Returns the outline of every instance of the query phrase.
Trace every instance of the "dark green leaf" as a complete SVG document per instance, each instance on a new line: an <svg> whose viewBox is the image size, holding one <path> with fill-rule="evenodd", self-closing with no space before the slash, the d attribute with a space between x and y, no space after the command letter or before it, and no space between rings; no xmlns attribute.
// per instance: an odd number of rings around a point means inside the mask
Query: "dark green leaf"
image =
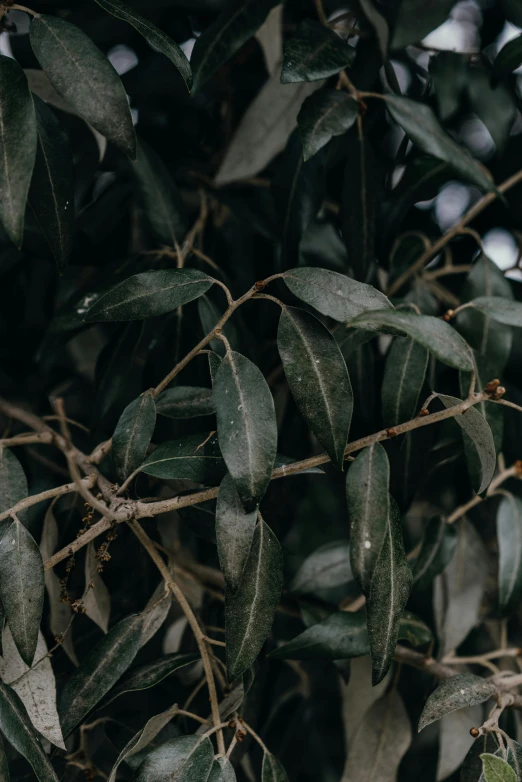
<svg viewBox="0 0 522 782"><path fill-rule="evenodd" d="M263 23L269 12L281 0L229 0L222 12L214 22L208 26L198 38L194 47L191 58L191 64L193 75L193 84L192 93L195 94L222 65L233 56L238 49L252 37Z"/></svg>
<svg viewBox="0 0 522 782"><path fill-rule="evenodd" d="M39 736L32 724L25 708L19 697L12 688L0 681L0 730L9 743L30 763L36 776L40 782L58 782L58 779L41 745ZM2 782L8 781L9 777L2 777Z"/></svg>
<svg viewBox="0 0 522 782"><path fill-rule="evenodd" d="M142 387L141 378L142 374L137 361L137 355L144 332L144 324L140 321L133 321L118 328L99 355L97 360L95 372L96 396L94 403L94 415L96 420L101 420L110 413L119 416L125 408L136 396Z"/></svg>
<svg viewBox="0 0 522 782"><path fill-rule="evenodd" d="M0 779L3 782L10 782L10 778L9 767L7 756L5 750L4 743L0 735Z"/></svg>
<svg viewBox="0 0 522 782"><path fill-rule="evenodd" d="M285 770L279 760L272 754L266 751L263 756L261 782L288 782L288 777Z"/></svg>
<svg viewBox="0 0 522 782"><path fill-rule="evenodd" d="M216 507L216 536L219 561L227 589L234 593L239 587L250 552L257 518L257 511L246 512L241 501L230 476L226 475L221 484L218 495Z"/></svg>
<svg viewBox="0 0 522 782"><path fill-rule="evenodd" d="M342 469L353 408L353 394L345 361L333 336L315 316L303 310L292 307L284 307L281 312L277 337L278 347L286 377L292 394L305 420L334 463Z"/></svg>
<svg viewBox="0 0 522 782"><path fill-rule="evenodd" d="M298 27L295 36L287 40L284 46L281 79L282 84L307 81L309 82L324 79L337 73L352 63L354 59L354 49L343 41L337 34L324 25L306 18Z"/></svg>
<svg viewBox="0 0 522 782"><path fill-rule="evenodd" d="M487 191L494 189L494 185L485 168L470 157L466 150L458 145L441 127L429 106L401 96L386 96L386 105L393 118L405 131L415 144L426 153L447 163L466 180Z"/></svg>
<svg viewBox="0 0 522 782"><path fill-rule="evenodd" d="M472 744L463 762L460 775L459 782L485 782L481 772L483 767L480 755L485 752L491 752L493 755L499 746L493 734L489 733L476 739Z"/></svg>
<svg viewBox="0 0 522 782"><path fill-rule="evenodd" d="M175 705L166 711L154 716L148 720L144 727L139 730L129 741L121 751L111 771L108 782L115 782L120 764L124 761L131 758L139 753L147 747L178 712L178 706Z"/></svg>
<svg viewBox="0 0 522 782"><path fill-rule="evenodd" d="M522 34L507 42L500 50L493 63L492 78L492 82L497 82L502 80L519 67L522 63Z"/></svg>
<svg viewBox="0 0 522 782"><path fill-rule="evenodd" d="M113 627L95 646L68 680L62 693L59 706L59 711L64 737L68 736L114 685L131 664L139 649L142 635L143 618L140 614L125 618Z"/></svg>
<svg viewBox="0 0 522 782"><path fill-rule="evenodd" d="M42 559L38 546L30 534L17 518L5 530L0 540L0 596L7 620L13 639L22 659L28 666L32 665L38 640L38 633L42 615L44 595L44 572Z"/></svg>
<svg viewBox="0 0 522 782"><path fill-rule="evenodd" d="M357 118L358 110L358 104L351 96L341 91L330 89L325 89L317 92L307 98L300 109L297 120L302 142L304 161L309 160L335 136L341 135L351 128Z"/></svg>
<svg viewBox="0 0 522 782"><path fill-rule="evenodd" d="M161 52L175 65L189 90L192 84L192 74L190 65L183 51L178 44L148 20L141 16L126 3L115 0L95 0L99 5L110 14L130 24L145 38L152 48Z"/></svg>
<svg viewBox="0 0 522 782"><path fill-rule="evenodd" d="M404 640L414 646L422 646L433 642L433 634L426 624L415 615L408 611L405 611L401 619L399 629L398 640Z"/></svg>
<svg viewBox="0 0 522 782"><path fill-rule="evenodd" d="M414 583L421 588L429 587L435 577L445 569L454 554L457 544L457 533L454 525L449 525L444 517L434 517L427 525L419 555L415 563L413 574Z"/></svg>
<svg viewBox="0 0 522 782"><path fill-rule="evenodd" d="M450 326L442 320L431 316L419 315L410 312L386 310L376 312L368 312L358 316L348 324L352 327L379 331L398 333L402 332L424 346L440 361L452 367L466 371L473 371L473 357L470 349L461 336Z"/></svg>
<svg viewBox="0 0 522 782"><path fill-rule="evenodd" d="M114 689L110 691L107 697L103 702L103 706L107 706L111 702L124 693L144 690L155 686L176 671L198 660L200 655L192 653L172 653L159 658L152 662L137 667L131 670L128 674Z"/></svg>
<svg viewBox="0 0 522 782"><path fill-rule="evenodd" d="M440 719L445 715L465 707L480 704L492 697L495 692L495 687L489 682L473 674L466 673L455 675L441 682L427 700L420 718L418 729L420 731L433 722Z"/></svg>
<svg viewBox="0 0 522 782"><path fill-rule="evenodd" d="M389 463L384 447L377 442L362 450L348 470L346 481L346 488L350 525L350 552L352 569L364 593L369 594L372 578L388 527L389 503Z"/></svg>
<svg viewBox="0 0 522 782"><path fill-rule="evenodd" d="M37 131L34 105L27 81L22 69L14 59L0 54L0 188L2 195L0 202L0 220L8 237L19 248L22 243L26 202L35 160L37 144Z"/></svg>
<svg viewBox="0 0 522 782"><path fill-rule="evenodd" d="M401 0L397 9L391 44L392 50L401 49L410 44L421 41L430 32L441 25L447 18L452 8L455 4L455 0Z"/></svg>
<svg viewBox="0 0 522 782"><path fill-rule="evenodd" d="M293 294L323 314L341 322L350 321L362 313L372 310L382 311L387 307L393 310L392 305L382 293L370 285L358 282L339 273L323 269L307 267L303 267L290 270L283 275L284 282ZM378 330L378 326L370 324L369 330Z"/></svg>
<svg viewBox="0 0 522 782"><path fill-rule="evenodd" d="M444 122L454 115L462 105L462 101L468 78L468 58L455 52L445 51L430 59L430 71L437 99L439 118ZM448 1L453 5L453 0ZM435 0L439 6L439 0Z"/></svg>
<svg viewBox="0 0 522 782"><path fill-rule="evenodd" d="M207 782L236 782L236 777L234 769L230 761L221 757L214 760L211 772Z"/></svg>
<svg viewBox="0 0 522 782"><path fill-rule="evenodd" d="M28 200L29 205L57 263L58 271L63 272L72 250L75 222L75 213L73 179L73 164L72 155L67 136L51 109L42 101L35 99L38 136L37 152Z"/></svg>
<svg viewBox="0 0 522 782"><path fill-rule="evenodd" d="M142 208L146 222L152 235L157 243L173 248L182 241L187 228L187 220L181 195L175 183L158 155L151 147L140 140L138 144L136 161L132 165L131 169L136 188L138 201Z"/></svg>
<svg viewBox="0 0 522 782"><path fill-rule="evenodd" d="M492 479L496 464L496 455L494 442L490 427L486 420L473 406L461 415L457 415L454 419L463 431L463 437L466 443L470 474L475 490L479 494L486 489ZM457 398L443 395L438 395L446 408L450 408L462 402Z"/></svg>
<svg viewBox="0 0 522 782"><path fill-rule="evenodd" d="M221 481L226 469L215 437L210 438L204 434L194 434L175 441L167 441L158 446L147 458L141 466L141 471L158 478L167 479L186 479L201 483L216 485Z"/></svg>
<svg viewBox="0 0 522 782"><path fill-rule="evenodd" d="M154 431L156 420L156 408L154 399L150 392L146 392L128 405L123 412L119 420L113 435L113 457L118 477L121 483L139 467L144 459Z"/></svg>
<svg viewBox="0 0 522 782"><path fill-rule="evenodd" d="M237 491L246 509L250 510L259 503L269 483L276 455L277 441L277 427L273 399L269 388L259 368L243 355L230 350L222 361L214 379L214 401L216 412L218 438L222 454Z"/></svg>
<svg viewBox="0 0 522 782"><path fill-rule="evenodd" d="M139 320L168 313L204 294L213 285L213 279L194 269L167 269L169 270L145 272L131 276L102 295L88 311L85 317L86 322L101 322Z"/></svg>
<svg viewBox="0 0 522 782"><path fill-rule="evenodd" d="M472 305L498 322L509 326L522 327L522 302L508 300L499 296L485 296L473 299Z"/></svg>
<svg viewBox="0 0 522 782"><path fill-rule="evenodd" d="M157 413L168 418L179 419L187 419L200 416L210 415L214 413L213 393L211 389L198 387L176 386L161 393L157 399L156 404Z"/></svg>
<svg viewBox="0 0 522 782"><path fill-rule="evenodd" d="M30 41L35 55L56 91L73 109L99 132L133 159L136 155L136 139L127 96L121 80L111 64L91 40L76 26L58 17L40 14L33 18L30 27Z"/></svg>
<svg viewBox="0 0 522 782"><path fill-rule="evenodd" d="M489 72L484 68L476 67L470 70L468 78L468 96L471 109L485 125L491 136L499 153L504 151L517 112L514 100L509 90L503 85L492 87L490 81Z"/></svg>
<svg viewBox="0 0 522 782"><path fill-rule="evenodd" d="M506 761L499 757L485 752L481 757L483 765L483 771L486 782L517 782L517 777L514 771Z"/></svg>
<svg viewBox="0 0 522 782"><path fill-rule="evenodd" d="M225 604L226 652L228 677L232 682L251 666L257 657L270 631L280 597L283 577L282 566L282 553L278 540L265 522L261 521L256 526L248 560L245 566L242 580L235 595L225 594Z"/></svg>
<svg viewBox="0 0 522 782"><path fill-rule="evenodd" d="M0 447L0 514L16 505L19 502L27 497L28 493L28 489L27 482L24 471L18 459L13 452L4 447Z"/></svg>
<svg viewBox="0 0 522 782"><path fill-rule="evenodd" d="M401 618L412 587L412 574L405 555L400 513L394 501L390 497L390 508L387 527L381 550L374 569L369 596L367 601L366 612L372 662L372 680L374 685L379 683L387 673L393 660L399 632Z"/></svg>
<svg viewBox="0 0 522 782"><path fill-rule="evenodd" d="M499 608L503 615L511 613L519 604L522 591L522 501L517 497L511 494L505 494L502 498L497 513L497 538L499 550L499 568L498 577L499 599Z"/></svg>
<svg viewBox="0 0 522 782"><path fill-rule="evenodd" d="M382 399L383 421L385 426L391 427L414 418L418 411L419 396L423 386L429 357L428 350L411 338L396 338L393 343L387 356L382 389Z"/></svg>
<svg viewBox="0 0 522 782"><path fill-rule="evenodd" d="M354 577L350 566L350 546L348 542L342 541L334 541L318 548L306 558L293 579L290 588L292 592L304 594L348 584Z"/></svg>
<svg viewBox="0 0 522 782"><path fill-rule="evenodd" d="M136 782L187 782L191 782L207 780L212 767L214 755L214 748L209 738L200 736L181 736L164 742L147 754L143 762L139 765L135 776Z"/></svg>

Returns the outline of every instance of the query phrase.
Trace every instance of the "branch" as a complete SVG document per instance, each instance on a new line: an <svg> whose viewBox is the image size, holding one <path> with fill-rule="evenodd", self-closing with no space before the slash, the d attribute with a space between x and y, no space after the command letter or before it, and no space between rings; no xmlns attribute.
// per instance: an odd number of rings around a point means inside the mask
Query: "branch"
<svg viewBox="0 0 522 782"><path fill-rule="evenodd" d="M20 501L11 508L4 512L0 513L0 522L9 517L14 513L18 513L32 506L41 502L71 493L77 492L78 488L76 483L70 483L51 489L50 489L35 495L30 496ZM88 476L80 480L82 484L87 489L92 488L95 483L95 478L92 476Z"/></svg>

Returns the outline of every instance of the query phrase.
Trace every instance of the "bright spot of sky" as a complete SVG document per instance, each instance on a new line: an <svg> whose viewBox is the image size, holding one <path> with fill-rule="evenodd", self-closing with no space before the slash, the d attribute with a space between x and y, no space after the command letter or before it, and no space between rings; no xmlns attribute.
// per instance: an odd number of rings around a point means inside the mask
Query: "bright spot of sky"
<svg viewBox="0 0 522 782"><path fill-rule="evenodd" d="M107 57L119 75L125 74L137 65L139 61L135 51L124 45L120 44L115 46L108 52Z"/></svg>

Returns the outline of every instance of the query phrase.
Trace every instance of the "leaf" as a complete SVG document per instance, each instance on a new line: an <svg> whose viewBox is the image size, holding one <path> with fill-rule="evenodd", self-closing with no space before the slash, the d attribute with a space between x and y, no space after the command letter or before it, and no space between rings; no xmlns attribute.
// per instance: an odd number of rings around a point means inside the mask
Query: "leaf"
<svg viewBox="0 0 522 782"><path fill-rule="evenodd" d="M411 590L412 576L405 554L402 533L400 511L391 497L387 528L382 547L374 569L369 595L366 606L366 614L373 670L372 679L374 684L379 683L387 673L394 657L401 618Z"/></svg>
<svg viewBox="0 0 522 782"><path fill-rule="evenodd" d="M510 91L504 85L492 86L489 71L484 67L476 67L469 70L467 89L470 108L484 124L489 132L499 153L503 152L510 135L511 128L518 112Z"/></svg>
<svg viewBox="0 0 522 782"><path fill-rule="evenodd" d="M463 429L463 435L468 451L468 464L474 488L478 494L482 493L488 486L493 476L496 466L496 451L490 427L485 418L476 410L472 407L463 414L455 416L454 421ZM448 410L463 401L457 398L443 395L437 395Z"/></svg>
<svg viewBox="0 0 522 782"><path fill-rule="evenodd" d="M458 709L483 703L495 694L495 686L483 678L469 673L455 675L441 682L427 700L421 715L418 728L419 732L428 725L444 716Z"/></svg>
<svg viewBox="0 0 522 782"><path fill-rule="evenodd" d="M10 782L10 778L9 767L7 756L5 749L4 742L0 735L0 779L4 782Z"/></svg>
<svg viewBox="0 0 522 782"><path fill-rule="evenodd" d="M331 89L325 89L316 92L305 100L299 112L297 120L302 142L304 161L309 160L335 136L341 135L350 129L356 120L358 112L358 104L349 94Z"/></svg>
<svg viewBox="0 0 522 782"><path fill-rule="evenodd" d="M279 4L280 0L229 0L222 12L213 23L206 27L195 43L191 58L191 65L193 73L193 81L192 94L196 94L215 72L241 48L256 32L263 23L273 7Z"/></svg>
<svg viewBox="0 0 522 782"><path fill-rule="evenodd" d="M324 25L306 18L298 27L295 35L286 41L283 48L283 65L281 75L281 83L285 84L305 81L309 82L327 78L342 70L353 62L355 54L354 49L343 41L337 34Z"/></svg>
<svg viewBox="0 0 522 782"><path fill-rule="evenodd" d="M168 313L204 294L213 284L213 279L194 269L187 268L145 272L131 276L102 295L88 311L85 317L87 323L139 320Z"/></svg>
<svg viewBox="0 0 522 782"><path fill-rule="evenodd" d="M244 509L233 482L229 475L226 475L221 483L217 499L215 523L219 564L225 580L226 588L234 593L239 587L250 552L257 518L257 510L247 513Z"/></svg>
<svg viewBox="0 0 522 782"><path fill-rule="evenodd" d="M251 666L257 657L270 631L280 597L283 577L282 566L282 553L278 540L265 522L260 520L255 529L250 552L239 588L234 595L227 593L225 597L225 631L227 668L229 681L234 681Z"/></svg>
<svg viewBox="0 0 522 782"><path fill-rule="evenodd" d="M194 434L175 441L167 441L158 446L147 458L141 466L140 471L158 478L167 479L186 479L211 485L219 484L226 470L225 465L217 444L217 439L203 434Z"/></svg>
<svg viewBox="0 0 522 782"><path fill-rule="evenodd" d="M56 683L50 659L47 655L48 650L43 635L39 633L35 657L36 665L32 668L26 665L18 653L8 626L3 629L3 658L0 662L0 674L3 682L12 687L23 703L34 728L49 741L60 748L65 750L62 733L56 706Z"/></svg>
<svg viewBox="0 0 522 782"><path fill-rule="evenodd" d="M122 482L132 474L142 463L153 435L156 422L156 407L154 398L150 392L146 392L129 404L125 409L120 417L113 435L113 457L118 479Z"/></svg>
<svg viewBox="0 0 522 782"><path fill-rule="evenodd" d="M19 502L28 496L28 491L27 482L24 471L18 459L13 452L4 447L0 446L0 514L15 506ZM5 522L1 525L5 528Z"/></svg>
<svg viewBox="0 0 522 782"><path fill-rule="evenodd" d="M342 274L324 269L308 267L300 267L284 273L283 280L293 294L323 314L341 322L350 321L368 310L377 310L381 312L387 307L393 310L392 305L382 293L371 286L349 278ZM370 326L370 330L377 330L375 327Z"/></svg>
<svg viewBox="0 0 522 782"><path fill-rule="evenodd" d="M452 8L455 4L455 0L401 0L397 10L391 40L391 46L392 50L401 49L410 44L421 41L429 33L445 22Z"/></svg>
<svg viewBox="0 0 522 782"><path fill-rule="evenodd" d="M81 722L111 688L131 664L140 646L143 620L142 615L133 615L119 622L95 646L68 680L62 693L59 705L59 711L64 738L68 736Z"/></svg>
<svg viewBox="0 0 522 782"><path fill-rule="evenodd" d="M505 78L522 64L522 35L519 35L506 43L499 51L494 61L491 76L492 83L497 83Z"/></svg>
<svg viewBox="0 0 522 782"><path fill-rule="evenodd" d="M36 156L28 199L29 205L56 261L59 273L63 272L71 254L74 236L75 215L72 154L66 134L53 112L44 102L36 98L35 102L38 139Z"/></svg>
<svg viewBox="0 0 522 782"><path fill-rule="evenodd" d="M178 44L153 24L127 5L119 0L95 0L101 7L113 16L130 24L145 38L151 47L165 55L175 66L184 80L189 91L192 84L192 74L190 65L183 51Z"/></svg>
<svg viewBox="0 0 522 782"><path fill-rule="evenodd" d="M284 149L290 135L296 126L299 110L306 97L322 86L321 82L281 85L280 80L280 68L278 68L245 112L232 138L215 178L216 185L220 186L239 180L254 176L264 169L271 160Z"/></svg>
<svg viewBox="0 0 522 782"><path fill-rule="evenodd" d="M0 188L2 195L0 202L0 220L10 240L20 249L22 243L26 202L35 160L37 140L36 120L33 100L23 71L14 59L0 54Z"/></svg>
<svg viewBox="0 0 522 782"><path fill-rule="evenodd" d="M257 31L255 36L262 50L268 75L272 76L279 66L282 56L282 31L283 5L281 2L272 8L261 27Z"/></svg>
<svg viewBox="0 0 522 782"><path fill-rule="evenodd" d="M350 554L352 570L365 594L369 593L374 570L387 532L389 509L389 475L390 469L386 450L378 443L374 443L361 451L348 471L346 481L346 492L350 523Z"/></svg>
<svg viewBox="0 0 522 782"><path fill-rule="evenodd" d="M481 538L470 523L464 520L459 523L456 551L445 570L435 581L434 606L438 635L441 646L440 654L445 655L457 648L477 623L488 571L488 556Z"/></svg>
<svg viewBox="0 0 522 782"><path fill-rule="evenodd" d="M522 327L522 302L506 300L505 298L498 296L484 296L472 300L472 304L475 308L488 315L498 322L509 326Z"/></svg>
<svg viewBox="0 0 522 782"><path fill-rule="evenodd" d="M136 139L127 96L121 80L109 61L91 40L76 26L58 17L40 14L32 18L29 32L32 49L39 63L57 92L85 120L132 159L136 157Z"/></svg>
<svg viewBox="0 0 522 782"><path fill-rule="evenodd" d="M414 418L418 411L419 397L424 383L429 354L426 348L410 338L396 338L393 342L386 359L385 369L382 388L382 405L384 425L392 427Z"/></svg>
<svg viewBox="0 0 522 782"><path fill-rule="evenodd" d="M42 615L44 596L44 569L39 549L33 538L20 521L16 518L5 531L0 539L0 596L10 630L17 648L23 660L28 666L32 664L37 646L39 629Z"/></svg>
<svg viewBox="0 0 522 782"><path fill-rule="evenodd" d="M353 394L344 358L333 336L316 317L304 310L292 307L282 307L277 336L278 348L287 381L297 405L311 430L328 453L333 463L342 469L353 409Z"/></svg>
<svg viewBox="0 0 522 782"><path fill-rule="evenodd" d="M291 592L302 594L311 593L321 590L328 589L347 584L354 578L350 564L350 546L348 542L340 540L331 542L319 547L305 559L292 581L290 587Z"/></svg>
<svg viewBox="0 0 522 782"><path fill-rule="evenodd" d="M112 428L114 419L118 419L125 407L135 399L142 386L142 371L137 359L144 335L144 323L140 321L132 321L122 326L115 331L99 355L96 364L95 373L96 395L94 402L94 420L103 421L106 416L110 418Z"/></svg>
<svg viewBox="0 0 522 782"><path fill-rule="evenodd" d="M483 764L483 771L486 782L517 782L517 777L514 771L508 763L501 758L485 752L481 757Z"/></svg>
<svg viewBox="0 0 522 782"><path fill-rule="evenodd" d="M38 734L31 722L22 701L15 691L5 683L0 681L0 729L3 735L7 740L31 765L39 782L58 782L58 779L41 745Z"/></svg>
<svg viewBox="0 0 522 782"><path fill-rule="evenodd" d="M288 777L285 770L278 759L274 755L269 752L265 751L263 756L261 782L288 782Z"/></svg>
<svg viewBox="0 0 522 782"><path fill-rule="evenodd" d="M107 697L103 703L103 708L116 699L116 698L125 693L145 690L155 686L176 671L190 664L199 660L199 654L193 653L178 653L174 653L165 655L152 662L137 667L133 669L109 692Z"/></svg>
<svg viewBox="0 0 522 782"><path fill-rule="evenodd" d="M481 725L483 718L483 709L482 704L457 710L442 717L438 724L439 740L439 753L437 765L437 782L445 780L461 767L471 746L476 741L469 733L471 726ZM473 782L477 782L478 777L476 775ZM461 777L460 782L464 782Z"/></svg>
<svg viewBox="0 0 522 782"><path fill-rule="evenodd" d="M145 219L151 234L158 244L173 248L182 241L187 229L187 219L181 195L175 183L160 157L148 144L141 140L138 144L136 161L130 166L137 194L137 199L143 211Z"/></svg>
<svg viewBox="0 0 522 782"><path fill-rule="evenodd" d="M391 673L377 686L373 687L371 681L371 663L369 655L363 657L355 658L350 661L350 677L347 684L340 683L343 703L343 717L345 740L345 744L351 748L353 737L357 732L363 719L374 703L382 697L386 692L390 683ZM347 756L345 764L349 762Z"/></svg>
<svg viewBox="0 0 522 782"><path fill-rule="evenodd" d="M182 736L168 740L149 752L138 768L135 776L136 782L166 782L171 779L177 782L192 782L196 780L207 780L212 767L214 755L214 748L209 738L194 736Z"/></svg>
<svg viewBox="0 0 522 782"><path fill-rule="evenodd" d="M207 388L183 386L176 386L161 393L156 401L156 410L158 414L169 418L178 419L187 419L200 416L210 415L214 413L213 394L212 389Z"/></svg>
<svg viewBox="0 0 522 782"><path fill-rule="evenodd" d="M111 605L111 599L110 594L105 584L98 571L98 566L100 562L96 557L96 550L94 542L91 541L87 546L85 558L85 593L83 599L83 605L86 615L101 628L104 633L108 632L109 621Z"/></svg>
<svg viewBox="0 0 522 782"><path fill-rule="evenodd" d="M443 571L451 560L457 546L457 533L454 525L447 524L445 517L436 516L429 521L425 531L420 552L413 570L413 582L421 589L426 588L432 583L433 579Z"/></svg>
<svg viewBox="0 0 522 782"><path fill-rule="evenodd" d="M160 732L171 720L178 712L178 706L174 705L166 711L154 716L148 720L144 727L139 730L129 741L120 753L113 767L109 777L108 782L115 782L119 766L122 762L143 750L147 745L151 743Z"/></svg>
<svg viewBox="0 0 522 782"><path fill-rule="evenodd" d="M325 157L322 153L306 163L303 159L303 149L299 134L295 131L290 138L287 146L282 155L278 170L271 183L271 189L280 228L281 248L281 262L284 268L298 264L300 256L300 244L306 230L319 211L323 200L325 184Z"/></svg>
<svg viewBox="0 0 522 782"><path fill-rule="evenodd" d="M411 742L411 727L409 718L401 698L397 691L392 689L389 694L383 697L374 704L360 722L351 742L347 760L341 782L391 782L395 782L399 765Z"/></svg>
<svg viewBox="0 0 522 782"><path fill-rule="evenodd" d="M222 757L220 757L214 760L210 775L208 778L207 782L236 782L236 777L234 769L230 761Z"/></svg>
<svg viewBox="0 0 522 782"><path fill-rule="evenodd" d="M164 581L160 581L156 589L150 598L141 615L142 627L140 641L140 648L144 646L156 633L162 626L168 616L172 603L172 593L166 589Z"/></svg>
<svg viewBox="0 0 522 782"><path fill-rule="evenodd" d="M498 586L499 592L499 608L502 615L510 614L519 603L522 590L522 501L510 493L505 493L501 500L497 512L497 538L499 550Z"/></svg>
<svg viewBox="0 0 522 782"><path fill-rule="evenodd" d="M467 151L461 147L443 130L429 106L402 96L386 96L386 105L393 118L403 129L417 146L424 152L447 163L460 175L466 180L487 191L494 190L494 184L484 167L468 155Z"/></svg>
<svg viewBox="0 0 522 782"><path fill-rule="evenodd" d="M450 51L444 51L431 58L429 68L437 99L439 116L442 122L449 120L459 109L464 98L469 74L468 61L467 57ZM449 0L452 4L454 0Z"/></svg>
<svg viewBox="0 0 522 782"><path fill-rule="evenodd" d="M269 388L260 370L244 356L234 351L228 351L215 375L213 386L219 444L228 470L243 504L246 510L252 510L262 498L270 481L277 448L277 427L273 399Z"/></svg>
<svg viewBox="0 0 522 782"><path fill-rule="evenodd" d="M350 327L383 331L403 332L426 348L440 361L452 367L466 371L473 371L473 362L471 350L461 336L444 321L435 317L395 310L382 310L377 312L368 312L358 316L349 323Z"/></svg>

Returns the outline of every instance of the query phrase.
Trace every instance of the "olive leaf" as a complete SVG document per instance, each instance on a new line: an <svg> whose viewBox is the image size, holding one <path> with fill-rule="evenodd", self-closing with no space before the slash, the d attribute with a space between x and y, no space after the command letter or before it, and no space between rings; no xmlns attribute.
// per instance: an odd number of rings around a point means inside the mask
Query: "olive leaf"
<svg viewBox="0 0 522 782"><path fill-rule="evenodd" d="M23 469L16 455L10 450L4 447L0 447L0 512L3 512L13 507L19 502L27 497L28 491L27 480ZM2 526L6 526L4 521Z"/></svg>
<svg viewBox="0 0 522 782"><path fill-rule="evenodd" d="M404 338L398 337L394 341L387 356L382 388L382 403L384 424L391 427L414 418L418 411L419 398L424 382L429 357L428 350L422 345L411 338Z"/></svg>
<svg viewBox="0 0 522 782"><path fill-rule="evenodd" d="M122 482L138 468L144 459L154 431L156 420L156 410L155 401L151 393L147 392L129 404L121 415L113 435L113 457L118 477Z"/></svg>
<svg viewBox="0 0 522 782"><path fill-rule="evenodd" d="M234 593L239 587L250 552L254 534L257 517L257 510L246 512L230 476L226 475L221 483L217 499L215 525L219 561L227 589Z"/></svg>
<svg viewBox="0 0 522 782"><path fill-rule="evenodd" d="M421 588L429 586L435 577L443 571L450 561L455 551L457 544L457 533L454 525L449 525L444 517L437 516L429 521L425 531L419 555L416 560L413 572L414 584Z"/></svg>
<svg viewBox="0 0 522 782"><path fill-rule="evenodd" d="M263 756L261 782L288 782L288 777L285 770L279 760L272 754L265 751Z"/></svg>
<svg viewBox="0 0 522 782"><path fill-rule="evenodd" d="M484 296L473 299L471 304L485 314L488 315L496 321L509 326L522 327L522 302L514 301L510 301L505 298L498 296Z"/></svg>
<svg viewBox="0 0 522 782"><path fill-rule="evenodd" d="M496 691L493 684L473 674L465 673L455 675L441 682L427 700L420 718L418 728L419 732L428 725L444 716L458 709L482 703L492 697Z"/></svg>
<svg viewBox="0 0 522 782"><path fill-rule="evenodd" d="M516 782L517 777L514 771L506 761L499 757L485 752L481 757L483 765L483 773L486 782Z"/></svg>
<svg viewBox="0 0 522 782"><path fill-rule="evenodd" d="M153 450L141 465L140 471L158 478L167 479L178 479L182 478L212 485L218 485L226 471L224 459L220 452L216 437L205 434L196 434L174 441L166 441Z"/></svg>
<svg viewBox="0 0 522 782"><path fill-rule="evenodd" d="M306 18L298 27L294 36L286 41L283 50L283 65L281 75L281 84L306 81L315 81L327 78L337 73L353 62L355 53L354 49L343 41L336 33L318 22Z"/></svg>
<svg viewBox="0 0 522 782"><path fill-rule="evenodd" d="M191 782L196 779L207 780L212 768L214 753L214 748L209 738L198 736L181 736L166 741L150 751L139 765L135 775L136 782L148 782L171 777L180 782Z"/></svg>
<svg viewBox="0 0 522 782"><path fill-rule="evenodd" d="M214 413L213 393L211 388L180 386L176 386L161 393L156 400L156 410L158 414L169 418L178 419L187 419L195 417L209 415Z"/></svg>
<svg viewBox="0 0 522 782"><path fill-rule="evenodd" d="M497 537L499 552L498 584L499 590L499 607L502 614L510 614L518 604L522 590L522 549L520 541L522 540L522 500L510 493L505 493L500 502L497 512Z"/></svg>
<svg viewBox="0 0 522 782"><path fill-rule="evenodd" d="M350 543L340 540L321 546L306 558L292 580L290 587L291 591L295 593L305 594L331 588L349 583L354 578L350 564Z"/></svg>
<svg viewBox="0 0 522 782"><path fill-rule="evenodd" d="M356 120L358 112L358 104L351 96L339 91L330 89L324 89L317 92L307 98L300 109L297 120L302 142L304 161L309 160L335 136L341 135L350 129Z"/></svg>

